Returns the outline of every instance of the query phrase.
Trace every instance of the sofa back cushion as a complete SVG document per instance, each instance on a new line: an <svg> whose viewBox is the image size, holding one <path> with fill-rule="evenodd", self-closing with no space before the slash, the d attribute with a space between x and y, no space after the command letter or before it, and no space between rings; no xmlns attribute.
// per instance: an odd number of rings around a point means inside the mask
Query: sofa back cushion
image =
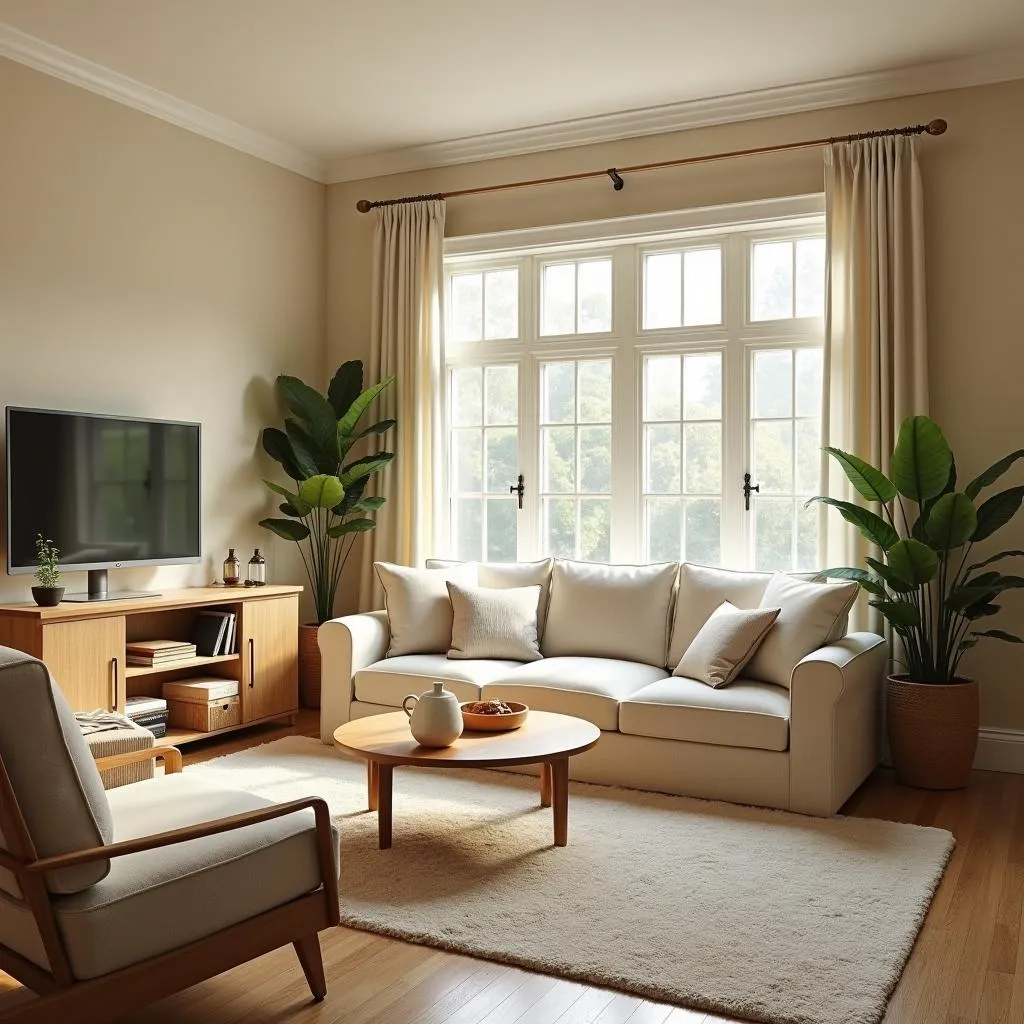
<svg viewBox="0 0 1024 1024"><path fill-rule="evenodd" d="M636 566L577 562L557 559L553 567L548 613L541 649L545 657L578 656L617 659L659 666L665 666L668 627L677 563Z"/></svg>
<svg viewBox="0 0 1024 1024"><path fill-rule="evenodd" d="M453 613L447 586L449 581L472 586L477 582L476 562L435 569L418 569L375 561L374 567L383 588L390 632L390 642L386 657L411 654L446 653L451 645Z"/></svg>

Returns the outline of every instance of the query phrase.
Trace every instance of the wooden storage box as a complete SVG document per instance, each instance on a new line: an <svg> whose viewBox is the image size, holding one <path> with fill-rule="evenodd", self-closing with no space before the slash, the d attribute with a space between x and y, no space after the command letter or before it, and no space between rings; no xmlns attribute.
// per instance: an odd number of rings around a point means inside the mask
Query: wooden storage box
<svg viewBox="0 0 1024 1024"><path fill-rule="evenodd" d="M241 710L238 692L238 681L219 678L203 678L164 683L163 694L168 703L169 726L204 731L216 731L241 724Z"/></svg>

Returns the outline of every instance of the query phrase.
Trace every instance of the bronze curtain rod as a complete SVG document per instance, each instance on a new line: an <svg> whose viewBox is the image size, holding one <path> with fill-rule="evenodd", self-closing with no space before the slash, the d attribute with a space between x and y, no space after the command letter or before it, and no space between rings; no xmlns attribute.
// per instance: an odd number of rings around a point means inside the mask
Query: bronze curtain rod
<svg viewBox="0 0 1024 1024"><path fill-rule="evenodd" d="M942 119L935 119L927 123L891 129L869 131L842 136L825 138L654 162L529 180L522 180L494 185L462 189L431 194L372 201L361 199L355 205L360 214L376 208L419 201L436 200L609 176L615 190L620 191L624 186L622 174L701 163L747 156L775 153L892 135L942 135L947 129L947 122Z"/></svg>

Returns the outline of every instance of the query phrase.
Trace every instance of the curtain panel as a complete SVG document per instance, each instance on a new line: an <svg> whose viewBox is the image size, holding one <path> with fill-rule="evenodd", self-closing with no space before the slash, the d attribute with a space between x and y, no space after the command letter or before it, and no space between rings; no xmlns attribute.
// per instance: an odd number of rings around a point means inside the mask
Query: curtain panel
<svg viewBox="0 0 1024 1024"><path fill-rule="evenodd" d="M443 242L446 206L442 200L398 204L377 209L374 239L370 369L371 382L394 374L397 383L382 396L381 416L397 419L393 440L395 458L376 481L376 493L388 500L376 514L377 528L363 536L359 607L366 609L383 608L383 594L372 565L379 560L418 566L430 555L443 501L442 439L442 398L444 357L442 301L443 285Z"/></svg>

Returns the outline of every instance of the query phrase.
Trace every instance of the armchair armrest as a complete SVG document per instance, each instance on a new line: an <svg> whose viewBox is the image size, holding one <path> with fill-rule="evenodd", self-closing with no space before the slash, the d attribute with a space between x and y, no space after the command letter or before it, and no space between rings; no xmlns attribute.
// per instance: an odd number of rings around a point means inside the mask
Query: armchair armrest
<svg viewBox="0 0 1024 1024"><path fill-rule="evenodd" d="M883 637L870 633L853 633L808 655L796 666L791 680L790 739L790 809L804 813L827 816L836 812L879 762L882 682L889 648Z"/></svg>
<svg viewBox="0 0 1024 1024"><path fill-rule="evenodd" d="M157 746L156 747L133 751L97 758L95 762L97 769L102 771L142 762L159 759L164 760L165 774L173 774L182 772L183 766L182 755L177 748L170 746L165 747Z"/></svg>
<svg viewBox="0 0 1024 1024"><path fill-rule="evenodd" d="M353 699L353 677L356 672L386 657L391 635L386 611L376 611L332 619L322 624L318 632L318 641L322 659L321 678L321 739L326 744L333 744L333 734L336 728L349 720L351 703Z"/></svg>

